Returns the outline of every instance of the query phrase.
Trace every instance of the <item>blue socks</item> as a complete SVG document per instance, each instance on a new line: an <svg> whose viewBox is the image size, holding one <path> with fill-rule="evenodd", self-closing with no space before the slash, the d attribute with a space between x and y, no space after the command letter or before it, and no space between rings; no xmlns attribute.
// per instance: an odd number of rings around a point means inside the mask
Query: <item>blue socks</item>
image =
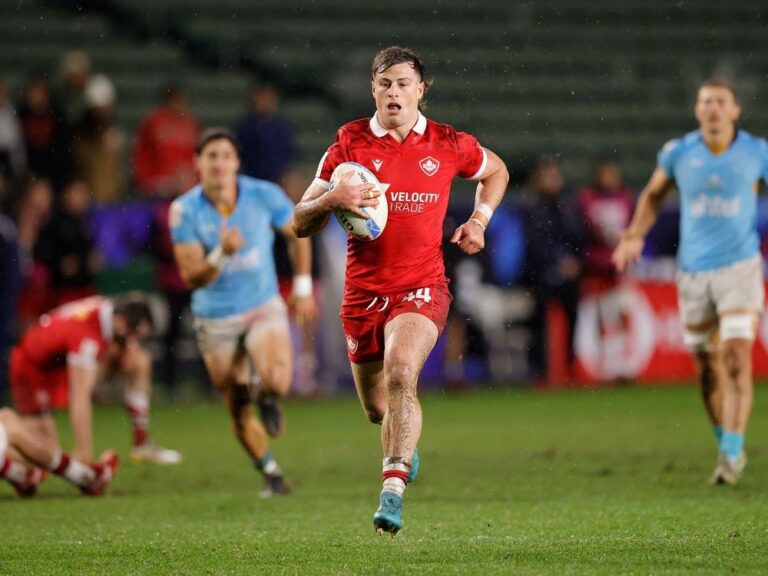
<svg viewBox="0 0 768 576"><path fill-rule="evenodd" d="M256 468L266 475L274 475L282 473L270 449L265 454L260 461L254 461Z"/></svg>
<svg viewBox="0 0 768 576"><path fill-rule="evenodd" d="M744 434L732 432L723 431L720 443L720 452L730 458L737 459L740 455L743 449L744 441Z"/></svg>
<svg viewBox="0 0 768 576"><path fill-rule="evenodd" d="M723 431L723 430L721 425L714 425L713 427L713 431L719 446L722 439Z"/></svg>

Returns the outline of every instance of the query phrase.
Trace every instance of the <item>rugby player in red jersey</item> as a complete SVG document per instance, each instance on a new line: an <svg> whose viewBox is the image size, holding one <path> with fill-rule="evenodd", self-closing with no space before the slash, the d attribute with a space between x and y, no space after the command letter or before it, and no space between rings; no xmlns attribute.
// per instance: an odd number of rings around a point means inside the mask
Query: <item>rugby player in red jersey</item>
<svg viewBox="0 0 768 576"><path fill-rule="evenodd" d="M41 317L38 324L29 328L11 353L10 378L13 400L27 429L50 451L61 450L52 413L54 409L69 407L75 445L73 455L79 462L89 462L92 454L92 395L100 373L110 370L126 373L132 381L129 389L136 393L147 378L148 354L140 347L140 341L151 333L153 322L151 312L143 297L132 295L114 299L94 297L69 303ZM118 462L112 457L112 469Z"/></svg>
<svg viewBox="0 0 768 576"><path fill-rule="evenodd" d="M350 185L350 172L329 192L330 175L341 162L358 162L378 176L389 204L388 225L380 237L370 243L349 237L345 291L341 314L354 380L364 410L371 421L382 425L383 465L383 487L373 521L376 531L396 534L402 526L402 498L406 484L414 479L418 468L418 442L423 421L416 389L420 372L446 321L451 297L445 275L441 243L443 221L447 210L452 179L457 176L478 181L474 213L454 231L451 241L469 255L483 250L485 228L506 190L509 172L497 155L481 146L473 136L427 119L420 111L428 86L422 61L411 49L390 46L373 57L371 90L377 108L373 118L350 122L339 129L336 140L323 157L314 180L295 209L294 230L298 236L309 236L321 230L334 210L343 209L367 217L361 208L378 205L379 200L371 185Z"/></svg>

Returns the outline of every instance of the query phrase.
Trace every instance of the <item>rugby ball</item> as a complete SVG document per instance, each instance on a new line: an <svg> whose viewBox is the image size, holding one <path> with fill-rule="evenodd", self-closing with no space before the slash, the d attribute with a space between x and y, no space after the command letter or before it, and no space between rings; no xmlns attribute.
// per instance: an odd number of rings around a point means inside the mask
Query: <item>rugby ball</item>
<svg viewBox="0 0 768 576"><path fill-rule="evenodd" d="M329 190L333 190L345 174L349 172L355 172L351 179L351 184L371 184L382 193L378 198L378 207L366 207L362 209L369 215L371 219L365 219L351 212L340 209L335 210L334 213L341 226L352 236L360 240L371 241L379 237L385 229L388 217L388 206L384 189L374 174L362 165L354 162L344 162L336 167L331 176Z"/></svg>

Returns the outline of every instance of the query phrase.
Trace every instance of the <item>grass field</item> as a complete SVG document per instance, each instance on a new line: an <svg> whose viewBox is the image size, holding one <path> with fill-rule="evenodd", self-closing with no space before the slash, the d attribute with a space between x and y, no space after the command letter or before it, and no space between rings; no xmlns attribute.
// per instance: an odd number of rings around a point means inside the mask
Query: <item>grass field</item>
<svg viewBox="0 0 768 576"><path fill-rule="evenodd" d="M705 482L715 463L716 448L694 388L624 389L544 394L506 391L483 391L455 396L427 395L424 399L423 469L419 480L406 491L405 528L396 538L375 535L370 519L377 502L381 458L377 428L367 422L353 397L288 404L289 427L285 438L275 443L275 451L296 491L292 496L264 501L257 497L262 482L231 437L223 409L217 405L159 406L154 413L154 434L160 442L185 452L185 463L169 468L124 464L107 497L86 500L57 478L47 480L34 501L17 501L8 486L0 486L0 574L681 574L768 573L768 389L758 386L753 422L747 442L751 460L741 484L734 489L708 487ZM127 453L128 424L120 409L104 408L96 413L98 448L114 446Z"/></svg>

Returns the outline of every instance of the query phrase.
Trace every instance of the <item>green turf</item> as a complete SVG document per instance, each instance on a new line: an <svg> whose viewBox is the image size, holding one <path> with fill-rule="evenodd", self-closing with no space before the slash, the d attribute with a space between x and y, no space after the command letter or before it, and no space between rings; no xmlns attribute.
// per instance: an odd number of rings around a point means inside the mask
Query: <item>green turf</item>
<svg viewBox="0 0 768 576"><path fill-rule="evenodd" d="M626 389L548 394L490 391L453 396L425 395L421 476L406 492L403 531L395 538L374 535L371 522L379 488L380 458L377 427L368 424L354 398L289 403L287 436L275 443L275 451L296 491L291 497L262 501L256 496L262 484L231 436L223 409L215 404L158 407L153 416L155 438L185 453L184 465L168 468L124 465L107 497L86 500L56 477L46 481L35 501L16 501L8 487L0 485L0 574L671 574L768 574L768 421L768 389L757 387L754 419L747 442L751 460L741 484L734 489L708 487L705 482L715 463L716 448L694 388ZM127 452L127 422L119 409L98 409L95 427L99 448L114 446Z"/></svg>

